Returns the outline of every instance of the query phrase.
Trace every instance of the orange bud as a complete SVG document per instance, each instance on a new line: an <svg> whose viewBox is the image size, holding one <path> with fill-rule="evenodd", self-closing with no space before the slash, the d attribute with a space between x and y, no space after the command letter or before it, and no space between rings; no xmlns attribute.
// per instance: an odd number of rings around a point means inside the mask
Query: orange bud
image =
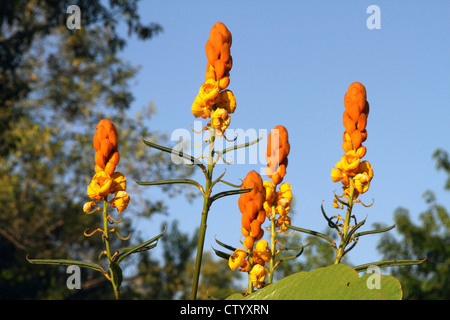
<svg viewBox="0 0 450 320"><path fill-rule="evenodd" d="M365 113L361 113L358 119L357 126L357 128L360 132L361 131L365 130L367 122L367 115Z"/></svg>
<svg viewBox="0 0 450 320"><path fill-rule="evenodd" d="M205 47L205 51L208 62L213 62L219 58L219 51L214 48L211 42L211 41L208 40L206 43Z"/></svg>
<svg viewBox="0 0 450 320"><path fill-rule="evenodd" d="M105 158L102 152L100 150L95 153L95 162L100 168L104 169L105 167Z"/></svg>
<svg viewBox="0 0 450 320"><path fill-rule="evenodd" d="M246 236L244 240L244 243L243 244L245 249L248 251L253 248L254 240L252 236Z"/></svg>
<svg viewBox="0 0 450 320"><path fill-rule="evenodd" d="M261 239L262 238L264 234L264 230L260 228L259 231L258 235L253 239L256 240L256 241Z"/></svg>
<svg viewBox="0 0 450 320"><path fill-rule="evenodd" d="M345 152L347 152L351 150L352 150L352 142L347 140L343 142L342 147Z"/></svg>
<svg viewBox="0 0 450 320"><path fill-rule="evenodd" d="M364 142L367 138L367 132L368 131L365 130L361 131L362 138L362 142Z"/></svg>
<svg viewBox="0 0 450 320"><path fill-rule="evenodd" d="M120 159L120 155L118 151L114 151L116 152L113 152L109 159L109 162L111 162L116 165L118 164Z"/></svg>
<svg viewBox="0 0 450 320"><path fill-rule="evenodd" d="M219 59L214 62L214 67L216 74L217 79L221 79L225 72L225 65L223 61L224 60Z"/></svg>
<svg viewBox="0 0 450 320"><path fill-rule="evenodd" d="M266 215L266 214L265 210L260 210L262 211L259 211L257 215L256 220L260 222L261 224L264 223Z"/></svg>
<svg viewBox="0 0 450 320"><path fill-rule="evenodd" d="M359 130L355 130L350 136L351 136L352 143L353 145L353 149L355 150L361 145L363 137L362 136L361 132Z"/></svg>
<svg viewBox="0 0 450 320"><path fill-rule="evenodd" d="M225 41L225 36L219 32L216 31L213 26L210 34L210 38L209 40L211 43L214 49L218 52L220 52L222 46Z"/></svg>
<svg viewBox="0 0 450 320"><path fill-rule="evenodd" d="M271 176L272 182L276 185L280 184L282 182L283 178L277 171L276 173L275 173Z"/></svg>
<svg viewBox="0 0 450 320"><path fill-rule="evenodd" d="M349 134L353 133L354 130L355 132L356 127L354 122L346 111L344 111L343 116L343 123L347 133Z"/></svg>
<svg viewBox="0 0 450 320"><path fill-rule="evenodd" d="M360 148L356 148L358 149L356 150L359 157L362 158L365 156L366 152L366 147L362 146L358 147Z"/></svg>
<svg viewBox="0 0 450 320"><path fill-rule="evenodd" d="M109 139L104 139L100 142L101 150L101 151L105 158L107 158L112 150L113 148L113 146Z"/></svg>
<svg viewBox="0 0 450 320"><path fill-rule="evenodd" d="M251 235L254 237L258 235L261 228L261 222L257 220L253 220L250 225L251 229Z"/></svg>

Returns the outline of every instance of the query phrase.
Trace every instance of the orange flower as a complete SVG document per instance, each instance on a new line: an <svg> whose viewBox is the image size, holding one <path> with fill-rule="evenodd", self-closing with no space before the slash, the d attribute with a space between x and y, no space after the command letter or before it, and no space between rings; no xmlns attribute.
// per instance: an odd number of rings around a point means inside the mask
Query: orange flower
<svg viewBox="0 0 450 320"><path fill-rule="evenodd" d="M95 174L90 184L87 188L87 193L90 198L95 201L99 201L104 199L103 198L109 194L112 183L113 180L109 174L104 171L102 171Z"/></svg>
<svg viewBox="0 0 450 320"><path fill-rule="evenodd" d="M369 104L366 99L366 91L364 86L358 82L354 82L349 87L345 95L344 100L345 110L343 114L343 122L345 129L343 136L343 142L342 146L345 152L341 159L331 171L331 177L333 182L342 182L344 191L343 197L350 198L349 191L350 182L353 181L354 190L353 193L353 200L356 200L359 194L365 193L368 189L373 176L373 171L369 162L360 160L365 156L367 149L362 144L367 138L367 132L366 128L369 111ZM333 203L334 208L342 208L338 203L336 198Z"/></svg>
<svg viewBox="0 0 450 320"><path fill-rule="evenodd" d="M223 135L223 133L229 125L231 120L229 115L226 110L221 108L218 108L212 113L211 118L211 125L217 130L217 134L219 137Z"/></svg>
<svg viewBox="0 0 450 320"><path fill-rule="evenodd" d="M97 131L93 138L93 144L96 151L95 158L96 165L95 170L97 173L101 171L106 171L110 176L115 170L115 168L118 163L120 158L119 154L117 150L117 131L115 125L108 120L103 118L97 125Z"/></svg>
<svg viewBox="0 0 450 320"><path fill-rule="evenodd" d="M349 87L345 95L344 100L345 110L343 114L343 122L345 129L343 140L343 148L345 152L352 150L357 150L361 147L361 143L367 139L367 130L366 132L367 119L369 112L369 104L366 99L366 91L364 86L358 82L354 82ZM365 149L359 151L362 157L365 153Z"/></svg>
<svg viewBox="0 0 450 320"><path fill-rule="evenodd" d="M244 246L248 249L253 246L253 240L258 240L262 238L264 231L261 227L261 225L265 220L265 212L263 206L266 197L265 190L261 176L255 171L250 171L244 179L241 189L253 189L249 192L241 194L241 195L238 201L239 208L242 214L241 220L242 224L241 232L246 238L246 242L244 242Z"/></svg>
<svg viewBox="0 0 450 320"><path fill-rule="evenodd" d="M217 108L222 108L226 110L228 114L233 114L236 108L236 99L234 93L230 90L224 90L219 93L219 98L217 104Z"/></svg>
<svg viewBox="0 0 450 320"><path fill-rule="evenodd" d="M245 250L241 249L236 249L234 253L229 258L229 266L231 270L236 270L237 268L244 267L246 264L247 260L247 253Z"/></svg>
<svg viewBox="0 0 450 320"><path fill-rule="evenodd" d="M121 172L114 172L120 157L117 148L117 129L109 120L103 119L96 125L96 132L93 137L93 146L96 151L95 158L95 174L87 188L87 194L95 202L103 200L110 194L115 194L115 197L110 201L110 205L116 208L120 214L127 206L130 199L129 195L125 192L126 188L126 178ZM90 210L95 203L86 203L83 209L85 212L90 213Z"/></svg>
<svg viewBox="0 0 450 320"><path fill-rule="evenodd" d="M255 287L260 288L264 282L266 277L266 272L265 267L260 264L255 264L250 272L250 280L253 284Z"/></svg>
<svg viewBox="0 0 450 320"><path fill-rule="evenodd" d="M206 43L205 48L205 52L208 60L207 65L207 70L205 76L206 80L210 79L218 81L220 89L225 89L229 83L229 75L232 65L232 58L230 53L230 49L232 42L232 38L231 33L223 23L219 22L211 28L209 40Z"/></svg>
<svg viewBox="0 0 450 320"><path fill-rule="evenodd" d="M191 110L194 117L211 118L207 126L210 126L216 129L215 133L220 137L224 134L230 123L230 114L234 113L236 106L236 100L232 90L225 90L229 84L229 75L232 65L232 59L230 54L231 40L231 33L222 22L218 22L212 27L209 38L206 43L205 50L207 60L207 70L205 76L206 81L202 84L199 92L192 105Z"/></svg>
<svg viewBox="0 0 450 320"><path fill-rule="evenodd" d="M264 262L269 262L271 258L272 255L267 241L265 240L262 240L258 241L253 252L254 255L256 255L264 261L262 264L264 264Z"/></svg>
<svg viewBox="0 0 450 320"><path fill-rule="evenodd" d="M267 176L271 178L274 184L277 185L281 183L286 173L286 168L288 163L288 159L287 157L290 151L290 145L288 139L288 133L286 128L278 124L269 134L267 147L266 158L267 165L266 172Z"/></svg>
<svg viewBox="0 0 450 320"><path fill-rule="evenodd" d="M110 192L110 193L114 193L120 191L125 191L126 189L126 178L122 173L118 172L115 172L111 175L112 181Z"/></svg>
<svg viewBox="0 0 450 320"><path fill-rule="evenodd" d="M111 200L110 204L112 207L117 208L118 213L120 213L124 211L127 207L130 200L130 197L128 193L124 191L118 191L117 193L116 191L115 197Z"/></svg>

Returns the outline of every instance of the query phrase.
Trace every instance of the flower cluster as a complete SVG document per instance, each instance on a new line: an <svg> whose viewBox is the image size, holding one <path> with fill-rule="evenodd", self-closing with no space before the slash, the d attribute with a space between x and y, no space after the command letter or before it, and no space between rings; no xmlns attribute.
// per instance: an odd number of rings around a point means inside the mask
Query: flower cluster
<svg viewBox="0 0 450 320"><path fill-rule="evenodd" d="M366 99L366 91L364 86L360 82L355 82L350 85L345 95L344 101L345 109L343 116L343 122L345 129L342 146L345 152L340 161L336 164L332 170L331 175L333 182L342 182L344 191L344 196L348 199L350 196L349 192L350 180L352 180L354 189L352 200L356 200L359 194L365 193L369 188L370 182L373 177L373 170L371 164L367 161L360 161L366 155L366 147L362 146L367 137L366 125L369 112L369 105ZM338 208L340 207L335 199L333 205Z"/></svg>
<svg viewBox="0 0 450 320"><path fill-rule="evenodd" d="M209 40L206 43L205 49L207 60L207 69L205 75L205 81L201 86L199 92L194 101L191 110L195 117L210 118L211 120L207 125L215 128L218 136L222 136L224 132L230 123L230 114L234 113L236 106L236 100L233 92L226 89L230 83L229 75L232 65L232 58L230 52L232 41L231 33L223 23L219 22L211 28Z"/></svg>
<svg viewBox="0 0 450 320"><path fill-rule="evenodd" d="M284 126L278 125L271 131L268 138L268 142L266 156L266 160L267 164L266 173L267 176L272 179L273 184L277 185L281 183L286 173L286 168L288 164L288 159L287 157L290 151L290 145L288 139L288 134L287 130Z"/></svg>
<svg viewBox="0 0 450 320"><path fill-rule="evenodd" d="M234 253L230 256L229 261L229 265L230 269L235 270L239 268L239 271L248 272L250 277L250 280L255 287L260 288L263 284L266 278L267 274L266 270L265 263L269 262L271 257L271 252L267 240L259 240L249 255L246 250L240 248L236 249ZM251 263L249 259L251 255Z"/></svg>
<svg viewBox="0 0 450 320"><path fill-rule="evenodd" d="M276 207L275 208L275 216L274 218L276 222L275 227L279 228L283 232L287 230L286 224L290 224L291 220L288 214L290 211L290 207L293 196L290 184L286 182L282 183L278 191L276 193L276 186L272 182L268 181L264 181L264 186L266 190L266 198L263 206L266 213L266 217L270 219L272 212L272 206Z"/></svg>
<svg viewBox="0 0 450 320"><path fill-rule="evenodd" d="M263 206L265 199L265 190L261 176L255 171L250 171L245 178L241 187L241 189L253 189L249 192L241 194L238 203L240 211L242 214L241 220L242 224L241 231L245 238L244 243L244 247L248 250L253 247L254 241L262 238L264 231L261 227L265 220L265 213Z"/></svg>
<svg viewBox="0 0 450 320"><path fill-rule="evenodd" d="M264 230L260 227L265 220L265 212L263 206L265 199L265 190L261 176L255 171L250 171L243 181L241 189L252 189L250 192L244 193L240 196L238 203L242 216L241 220L242 224L241 231L245 239L243 244L245 249L236 249L229 259L229 267L233 270L240 268L239 271L248 272L253 285L257 287L261 287L266 277L265 263L270 261L271 256L271 252L268 244L266 240L260 240L264 234Z"/></svg>
<svg viewBox="0 0 450 320"><path fill-rule="evenodd" d="M354 82L349 87L344 98L344 102L345 110L343 114L343 122L345 129L343 137L343 144L342 146L345 152L352 150L356 151L361 159L366 153L366 148L362 144L367 138L366 124L369 112L369 104L366 99L366 91L364 86L358 82Z"/></svg>
<svg viewBox="0 0 450 320"><path fill-rule="evenodd" d="M126 178L121 172L115 172L116 166L118 164L120 157L117 147L117 131L115 125L105 118L97 124L96 133L93 137L93 144L96 151L95 156L95 174L87 188L87 193L92 201L85 204L83 210L88 213L101 209L94 203L103 200L110 194L115 194L114 198L108 203L120 213L126 209L131 198L126 191ZM95 210L91 211L92 207Z"/></svg>

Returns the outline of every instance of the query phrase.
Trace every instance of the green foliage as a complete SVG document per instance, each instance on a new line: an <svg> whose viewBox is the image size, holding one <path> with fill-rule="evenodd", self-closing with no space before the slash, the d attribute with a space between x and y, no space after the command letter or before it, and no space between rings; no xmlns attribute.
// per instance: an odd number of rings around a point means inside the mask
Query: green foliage
<svg viewBox="0 0 450 320"><path fill-rule="evenodd" d="M390 276L380 275L380 289L374 288L370 289L367 284L371 275L367 274L360 278L355 270L348 266L343 264L337 264L316 269L312 271L295 273L249 295L242 298L246 300L400 300L402 297L402 290L399 281ZM238 299L240 295L232 295L228 299Z"/></svg>
<svg viewBox="0 0 450 320"><path fill-rule="evenodd" d="M61 1L14 0L5 2L0 11L0 143L0 250L0 298L21 299L45 298L45 299L110 297L107 285L102 276L90 270L83 270L83 293L68 291L65 282L67 275L63 267L46 267L30 265L24 257L78 260L98 262L98 254L103 248L99 237L85 238L83 231L99 224L99 216L83 214L82 207L87 198L86 187L93 174L94 155L92 137L97 122L106 116L120 128L119 141L121 156L120 169L130 177L141 171L164 180L166 174L187 176L192 171L176 167L160 158L158 154L148 152L140 141L142 135L155 141L164 140L164 136L149 131L147 123L154 111L152 104L135 117L128 110L133 99L128 84L138 70L118 56L126 44L126 39L116 31L117 26L125 20L132 34L147 40L162 29L158 24L143 25L137 13L137 1L88 1L77 1L82 10L82 30L68 30L65 23L67 2ZM125 235L130 227L130 215L149 217L153 213L166 211L163 200L153 198L144 198L134 189L131 193L135 201L123 222ZM136 246L130 241L126 245Z"/></svg>
<svg viewBox="0 0 450 320"><path fill-rule="evenodd" d="M404 287L405 299L450 299L450 275L448 271L450 268L450 230L449 215L446 209L437 203L435 197L430 191L425 194L429 208L419 216L420 224L416 224L410 217L408 210L401 208L397 209L394 215L397 224L398 236L387 234L382 237L378 245L379 250L385 259L390 259L394 257L398 259L411 255L426 258L425 262L419 265L405 268L393 268L392 275L399 279Z"/></svg>

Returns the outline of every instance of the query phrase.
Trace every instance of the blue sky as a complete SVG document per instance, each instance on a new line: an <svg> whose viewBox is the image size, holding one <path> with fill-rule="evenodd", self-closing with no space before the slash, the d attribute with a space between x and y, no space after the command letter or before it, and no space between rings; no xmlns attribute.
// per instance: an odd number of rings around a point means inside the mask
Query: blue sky
<svg viewBox="0 0 450 320"><path fill-rule="evenodd" d="M393 224L393 212L399 207L407 208L414 219L427 208L421 195L428 189L436 192L438 201L450 209L449 194L443 191L446 174L436 171L431 155L438 147L450 151L450 73L450 21L450 2L446 1L370 1L142 1L139 8L143 22L158 22L165 31L145 43L132 38L122 56L141 68L131 87L136 98L133 106L136 110L153 100L158 112L148 124L151 129L170 134L178 129L189 129L195 120L191 112L191 105L204 79L206 60L204 49L211 27L218 21L224 22L234 37L231 52L233 59L229 88L236 94L237 108L231 119L230 129L270 130L280 124L288 128L291 148L285 181L291 183L296 201L293 225L322 232L327 228L320 211L321 201L330 216L341 212L332 208L333 191L340 192L340 184L331 182L331 169L344 153L341 147L343 128L342 120L344 94L351 83L357 81L365 85L371 109L367 124L368 138L364 144L367 148L365 159L373 165L374 175L370 190L360 198L367 203L375 201L371 208L356 206L354 212L360 220L369 215L363 230L369 230L373 223ZM237 204L238 196L221 199L214 203L209 217L205 250L216 246L214 236L230 245L239 246L241 216ZM192 232L200 222L201 198L189 204L184 197L169 200L170 216L154 218L147 222L139 221L141 232L149 237L157 235L162 220L177 219L183 232ZM376 247L380 236L373 235L362 238L348 256L354 265L380 260ZM226 180L237 183L251 170L260 170L265 164L219 165L215 172L219 175L227 166ZM365 12L370 5L378 5L381 13L381 29L368 30L366 22L371 15ZM149 196L160 195L157 187L148 187ZM263 139L258 147L265 150L267 142ZM195 177L204 185L204 177L200 174Z"/></svg>

